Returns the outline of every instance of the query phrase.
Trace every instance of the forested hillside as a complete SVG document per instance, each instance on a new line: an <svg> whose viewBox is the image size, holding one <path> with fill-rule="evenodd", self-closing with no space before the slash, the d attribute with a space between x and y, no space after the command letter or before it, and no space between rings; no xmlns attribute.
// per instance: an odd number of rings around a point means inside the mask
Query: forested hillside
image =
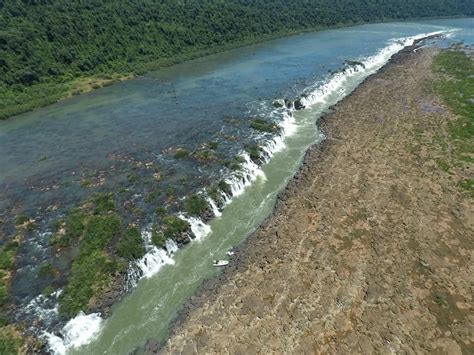
<svg viewBox="0 0 474 355"><path fill-rule="evenodd" d="M85 90L102 85L121 77L223 48L252 42L272 36L304 30L367 22L424 17L474 15L474 2L470 0L232 0L146 0L113 1L94 0L82 1L28 0L18 1L0 1L0 119Z"/></svg>

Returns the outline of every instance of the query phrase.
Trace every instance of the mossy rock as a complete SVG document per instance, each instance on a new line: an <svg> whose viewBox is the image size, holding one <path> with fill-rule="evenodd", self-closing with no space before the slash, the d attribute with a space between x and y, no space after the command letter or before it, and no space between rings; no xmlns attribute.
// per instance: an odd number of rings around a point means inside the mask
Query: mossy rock
<svg viewBox="0 0 474 355"><path fill-rule="evenodd" d="M261 132L272 133L277 133L280 129L278 125L271 121L266 120L261 118L256 118L251 122L250 127Z"/></svg>

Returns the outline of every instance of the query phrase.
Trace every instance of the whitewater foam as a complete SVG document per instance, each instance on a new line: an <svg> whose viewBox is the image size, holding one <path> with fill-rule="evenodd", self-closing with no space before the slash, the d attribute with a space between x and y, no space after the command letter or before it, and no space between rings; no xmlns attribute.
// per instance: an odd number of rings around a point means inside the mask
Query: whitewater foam
<svg viewBox="0 0 474 355"><path fill-rule="evenodd" d="M245 188L251 185L253 181L257 180L259 178L266 179L265 175L261 167L256 164L250 157L247 152L242 152L240 156L243 160L241 164L241 171L232 175L226 179L226 183L229 184L231 191L231 195L228 199L228 203L231 202L232 198L240 195L244 192Z"/></svg>
<svg viewBox="0 0 474 355"><path fill-rule="evenodd" d="M72 319L64 326L59 335L46 332L42 335L48 342L50 350L55 354L60 354L58 355L66 354L69 349L76 348L89 343L99 335L102 328L103 320L98 313L89 314L87 315L82 312L79 315Z"/></svg>
<svg viewBox="0 0 474 355"><path fill-rule="evenodd" d="M211 197L206 197L206 199L210 206L212 210L215 217L217 218L222 216L222 213L221 213L213 199L209 198Z"/></svg>
<svg viewBox="0 0 474 355"><path fill-rule="evenodd" d="M344 84L353 77L359 76L364 78L374 73L386 64L392 56L400 51L405 47L413 45L415 41L429 36L438 35L443 33L443 31L428 33L405 38L393 39L389 42L390 44L380 50L374 55L366 58L358 64L352 65L346 68L342 71L334 74L322 82L317 83L310 89L308 94L300 99L305 107L310 107L316 104L323 104L327 102L328 97L336 93L345 94Z"/></svg>
<svg viewBox="0 0 474 355"><path fill-rule="evenodd" d="M186 216L181 213L177 215L181 219L188 222L190 225L191 230L195 238L195 240L200 240L208 235L212 232L211 227L205 223L200 219L196 217L192 217Z"/></svg>

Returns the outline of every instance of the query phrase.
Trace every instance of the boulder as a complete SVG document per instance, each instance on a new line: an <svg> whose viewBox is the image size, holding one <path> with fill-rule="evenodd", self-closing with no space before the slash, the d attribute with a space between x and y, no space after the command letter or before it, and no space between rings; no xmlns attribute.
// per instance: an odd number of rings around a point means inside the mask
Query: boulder
<svg viewBox="0 0 474 355"><path fill-rule="evenodd" d="M296 110L300 110L305 108L305 105L302 103L301 98L297 98L294 102L294 106Z"/></svg>

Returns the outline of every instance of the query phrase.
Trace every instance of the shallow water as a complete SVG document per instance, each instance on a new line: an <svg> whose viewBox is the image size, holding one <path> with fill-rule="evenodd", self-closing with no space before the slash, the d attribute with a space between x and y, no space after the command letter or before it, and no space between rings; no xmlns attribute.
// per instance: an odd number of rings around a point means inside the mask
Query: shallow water
<svg viewBox="0 0 474 355"><path fill-rule="evenodd" d="M420 34L459 28L447 40L436 43L442 45L462 40L473 44L473 19L458 19L423 22L367 25L288 37L191 61L26 114L0 123L0 206L5 214L24 210L45 221L42 226L45 231L52 217L44 211L48 205L59 203L58 213L95 191L81 187L81 177L93 178L102 170L107 181L99 189L107 190L125 182L136 161L155 162L165 177L160 186L164 189L182 176L190 177L191 183L178 192L183 194L203 187L227 172L220 164L204 164L173 159L165 150L170 147L182 146L192 150L211 140L220 142L219 151L224 157L239 153L247 142L262 141L263 137L248 129L248 119L257 116L281 120L282 116L274 113L273 99L296 96L305 91L318 94L307 98L310 108L294 113L296 131L285 138L285 147L272 158L255 177L255 182L225 208L220 217L210 222L211 233L174 254L173 260L164 265L159 272L140 281L136 289L114 308L113 314L106 322L97 317L84 317L63 332L67 339L52 338L51 343L58 353L87 342L95 335L76 332L83 326L97 331L98 338L88 346L74 351L80 353L126 353L143 344L148 338L165 339L168 325L182 305L205 279L217 273L217 269L211 266L212 260L225 257L225 252L243 240L271 211L277 194L296 171L307 147L322 139L315 124L322 111L349 93L369 72L363 71L342 82L340 86L321 91L330 70L340 69L346 60L363 60L391 44L392 40ZM32 271L30 256L47 257L47 238L36 233L22 250L23 269L19 271L14 287L19 303L27 303L32 298L31 285L42 286ZM223 135L233 135L237 140L226 140ZM55 187L46 191L41 191L44 186Z"/></svg>

